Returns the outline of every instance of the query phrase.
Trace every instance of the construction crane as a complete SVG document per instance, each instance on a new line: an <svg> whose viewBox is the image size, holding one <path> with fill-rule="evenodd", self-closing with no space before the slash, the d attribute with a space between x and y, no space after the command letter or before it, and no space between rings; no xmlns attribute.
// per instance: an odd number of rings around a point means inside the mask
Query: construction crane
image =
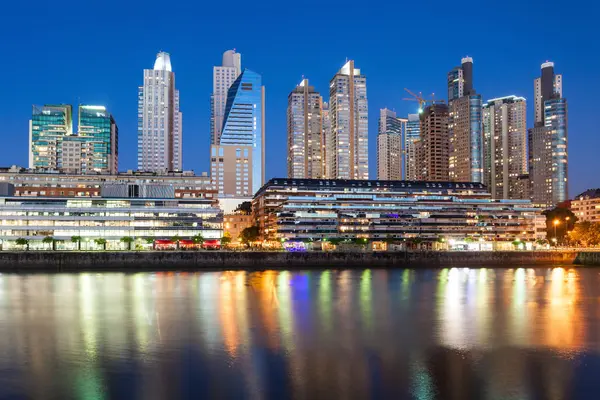
<svg viewBox="0 0 600 400"><path fill-rule="evenodd" d="M434 93L431 94L431 100L428 100L424 98L421 92L417 94L406 88L404 90L409 93L412 97L408 98L404 98L401 100L409 101L413 101L418 102L419 106L419 111L417 112L422 113L427 103L435 104L444 102L443 100L439 101L436 101L435 98Z"/></svg>

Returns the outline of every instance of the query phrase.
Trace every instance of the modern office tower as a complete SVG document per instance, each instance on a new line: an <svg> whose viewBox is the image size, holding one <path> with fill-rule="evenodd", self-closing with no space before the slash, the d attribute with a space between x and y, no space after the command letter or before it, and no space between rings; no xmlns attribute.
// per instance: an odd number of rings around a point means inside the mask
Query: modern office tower
<svg viewBox="0 0 600 400"><path fill-rule="evenodd" d="M420 115L420 125L421 136L420 140L416 141L416 150L417 180L436 181L448 181L449 171L449 143L448 128L449 110L447 104L430 104Z"/></svg>
<svg viewBox="0 0 600 400"><path fill-rule="evenodd" d="M324 175L323 142L322 97L309 83L307 79L303 79L299 85L288 95L287 122L288 146L288 177L303 179L322 179Z"/></svg>
<svg viewBox="0 0 600 400"><path fill-rule="evenodd" d="M416 150L417 146L416 143L420 138L420 123L419 114L409 114L407 119L404 140L404 148L403 152L404 158L404 179L413 181L418 179L416 159Z"/></svg>
<svg viewBox="0 0 600 400"><path fill-rule="evenodd" d="M377 166L378 164L377 177L378 180L402 180L402 136L406 129L406 124L407 120L401 119L396 116L396 113L388 109L380 109L379 130L377 138Z"/></svg>
<svg viewBox="0 0 600 400"><path fill-rule="evenodd" d="M264 112L265 90L261 83L261 75L246 68L232 84L227 95L227 101L219 143L211 145L211 179L220 197L246 197L251 196L264 184L264 151L265 141Z"/></svg>
<svg viewBox="0 0 600 400"><path fill-rule="evenodd" d="M143 86L139 86L138 97L138 170L145 171L161 172L178 170L182 170L182 114L179 108L179 92L175 87L175 75L172 71L169 53L160 52L157 56L153 69L145 69Z"/></svg>
<svg viewBox="0 0 600 400"><path fill-rule="evenodd" d="M367 97L366 78L359 69L354 68L354 60L349 60L330 81L330 113L331 125L329 146L332 150L329 157L331 165L331 178L342 179L368 179L368 106Z"/></svg>
<svg viewBox="0 0 600 400"><path fill-rule="evenodd" d="M72 111L72 105L62 105L55 105L33 106L32 119L30 120L29 141L29 168L34 169L39 169L58 170L58 159L57 155L63 138L73 134Z"/></svg>
<svg viewBox="0 0 600 400"><path fill-rule="evenodd" d="M556 98L562 98L562 74L554 74L554 62L546 62L541 65L541 77L534 79L534 108L535 118L534 122L536 126L544 125L544 103L548 100Z"/></svg>
<svg viewBox="0 0 600 400"><path fill-rule="evenodd" d="M522 190L519 189L521 185L517 185L519 177L528 173L526 110L526 101L523 97L508 96L489 100L483 107L483 125L484 183L488 188L494 199L520 199L523 195Z"/></svg>
<svg viewBox="0 0 600 400"><path fill-rule="evenodd" d="M213 66L213 92L211 96L211 144L218 144L222 130L223 123L227 101L228 90L241 73L241 54L233 50L228 50L223 54L222 61L222 66Z"/></svg>
<svg viewBox="0 0 600 400"><path fill-rule="evenodd" d="M80 105L78 112L78 137L82 140L87 141L91 147L92 158L92 164L87 164L87 168L88 172L102 172L112 174L118 173L118 128L112 115L108 113L105 106Z"/></svg>
<svg viewBox="0 0 600 400"><path fill-rule="evenodd" d="M448 74L449 126L449 177L450 181L483 182L482 133L482 100L481 95L476 94L473 84L473 61L471 57L462 58L462 65L453 69Z"/></svg>
<svg viewBox="0 0 600 400"><path fill-rule="evenodd" d="M529 132L529 172L533 203L542 207L552 207L568 199L568 113L567 100L562 97L562 75L554 75L554 63L547 62L542 65L541 77L536 79L534 84L535 96L535 126Z"/></svg>

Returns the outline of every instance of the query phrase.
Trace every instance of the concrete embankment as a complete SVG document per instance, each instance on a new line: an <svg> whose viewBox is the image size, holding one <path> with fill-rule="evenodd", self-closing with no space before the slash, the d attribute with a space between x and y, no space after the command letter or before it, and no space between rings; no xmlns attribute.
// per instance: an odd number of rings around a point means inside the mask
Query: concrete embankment
<svg viewBox="0 0 600 400"><path fill-rule="evenodd" d="M575 264L582 265L596 266L600 266L600 252L578 252L577 256L574 262Z"/></svg>
<svg viewBox="0 0 600 400"><path fill-rule="evenodd" d="M166 270L195 269L199 270L246 269L250 270L269 269L334 268L352 267L357 268L390 267L414 268L425 267L439 268L450 267L489 267L510 268L522 266L532 266L573 265L578 253L565 251L503 252L368 252L316 252L298 253L276 252L246 252L204 251L196 252L155 251L151 252L0 252L0 271L33 271L37 270L58 271L113 270L127 271L146 270ZM599 257L595 258L600 266L600 252Z"/></svg>

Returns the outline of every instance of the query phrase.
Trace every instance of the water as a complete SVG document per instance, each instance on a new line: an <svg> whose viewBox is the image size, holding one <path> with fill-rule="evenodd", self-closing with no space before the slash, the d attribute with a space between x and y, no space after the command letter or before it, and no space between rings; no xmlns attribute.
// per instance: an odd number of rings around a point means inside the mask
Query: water
<svg viewBox="0 0 600 400"><path fill-rule="evenodd" d="M209 399L246 398L351 399L380 398L407 399L600 399L600 269L554 269L454 269L432 270L319 270L291 272L124 273L0 275L0 398L65 399Z"/></svg>

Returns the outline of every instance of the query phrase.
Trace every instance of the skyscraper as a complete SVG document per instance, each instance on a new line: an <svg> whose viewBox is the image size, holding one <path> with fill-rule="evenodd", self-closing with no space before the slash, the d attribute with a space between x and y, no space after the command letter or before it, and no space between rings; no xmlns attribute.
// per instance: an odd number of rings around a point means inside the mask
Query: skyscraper
<svg viewBox="0 0 600 400"><path fill-rule="evenodd" d="M448 75L449 125L449 177L451 181L478 182L483 182L482 135L482 100L481 95L476 94L473 84L473 61L471 57L462 58L462 65L451 70Z"/></svg>
<svg viewBox="0 0 600 400"><path fill-rule="evenodd" d="M330 147L331 133L331 124L329 108L329 103L323 101L322 106L322 119L323 133L322 140L323 138L322 147L322 158L324 165L324 177L329 180L332 175L332 168L330 163L329 153L334 150Z"/></svg>
<svg viewBox="0 0 600 400"><path fill-rule="evenodd" d="M29 168L54 170L58 170L58 154L63 138L73 134L72 105L57 105L33 106L32 119L30 120L29 143Z"/></svg>
<svg viewBox="0 0 600 400"><path fill-rule="evenodd" d="M138 169L144 171L164 172L182 169L182 114L179 107L179 92L175 87L175 75L172 71L170 55L161 51L157 56L153 69L145 69L143 86L139 86L138 97Z"/></svg>
<svg viewBox="0 0 600 400"><path fill-rule="evenodd" d="M448 181L449 173L449 147L448 124L449 116L448 105L438 103L429 105L420 115L420 126L421 136L420 140L416 141L416 152L417 180L434 181Z"/></svg>
<svg viewBox="0 0 600 400"><path fill-rule="evenodd" d="M561 202L568 200L568 113L567 100L562 97L562 75L554 75L554 65L551 61L541 65L541 77L534 80L535 104L535 126L529 132L529 172L533 203L543 207L552 207Z"/></svg>
<svg viewBox="0 0 600 400"><path fill-rule="evenodd" d="M218 144L211 144L211 179L221 197L244 197L251 196L264 184L264 150L265 142L264 109L265 92L260 75L246 68L231 85L228 92L221 133Z"/></svg>
<svg viewBox="0 0 600 400"><path fill-rule="evenodd" d="M118 173L118 129L114 119L104 106L79 105L79 117L78 132L73 134L72 111L72 105L34 107L31 124L30 163L30 168L54 170L75 174L100 173L114 174Z"/></svg>
<svg viewBox="0 0 600 400"><path fill-rule="evenodd" d="M378 164L377 177L378 180L402 180L402 137L403 133L406 129L406 120L397 118L396 113L388 109L380 109L379 130L377 138L377 166Z"/></svg>
<svg viewBox="0 0 600 400"><path fill-rule="evenodd" d="M322 97L309 83L307 79L303 79L301 83L288 95L287 123L288 145L288 178L322 179L324 177L323 140Z"/></svg>
<svg viewBox="0 0 600 400"><path fill-rule="evenodd" d="M484 165L484 184L488 187L494 199L519 199L524 195L518 192L518 181L519 177L528 173L526 113L526 101L523 97L508 96L489 100L483 105Z"/></svg>
<svg viewBox="0 0 600 400"><path fill-rule="evenodd" d="M409 114L407 120L404 138L404 148L403 152L404 156L404 179L409 180L417 180L418 178L416 159L417 156L416 151L416 143L420 138L420 123L419 114Z"/></svg>
<svg viewBox="0 0 600 400"><path fill-rule="evenodd" d="M331 126L328 143L330 150L327 163L331 163L331 179L368 179L368 106L367 97L366 78L359 69L354 68L354 60L349 60L330 81L330 114Z"/></svg>
<svg viewBox="0 0 600 400"><path fill-rule="evenodd" d="M229 89L233 83L241 73L241 54L233 50L228 50L223 54L222 61L222 66L213 66L213 92L211 96L211 144L218 144L220 139L227 100L227 96Z"/></svg>

